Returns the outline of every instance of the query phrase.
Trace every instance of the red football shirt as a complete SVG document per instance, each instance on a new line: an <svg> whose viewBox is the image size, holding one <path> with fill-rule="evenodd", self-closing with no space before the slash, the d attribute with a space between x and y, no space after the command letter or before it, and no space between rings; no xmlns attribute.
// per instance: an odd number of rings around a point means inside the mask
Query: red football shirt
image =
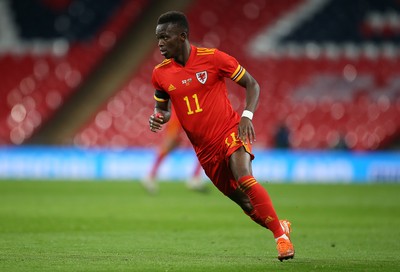
<svg viewBox="0 0 400 272"><path fill-rule="evenodd" d="M230 78L235 81L239 81L244 74L245 70L234 57L216 49L198 48L192 45L189 58L185 66L180 65L172 59L167 59L153 69L152 82L156 90L161 91L161 94L155 95L155 99L159 101L166 101L171 98L174 109L182 126L191 142L201 162L205 162L209 160L213 151L217 150L219 145L224 144L226 133L239 124L240 117L233 109L227 95L227 90L225 82L225 78Z"/></svg>

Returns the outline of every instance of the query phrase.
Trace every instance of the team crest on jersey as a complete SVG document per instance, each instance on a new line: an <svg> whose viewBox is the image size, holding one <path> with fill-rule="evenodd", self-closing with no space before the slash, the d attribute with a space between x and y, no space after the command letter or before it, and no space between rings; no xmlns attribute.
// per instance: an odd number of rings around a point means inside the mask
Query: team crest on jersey
<svg viewBox="0 0 400 272"><path fill-rule="evenodd" d="M203 72L198 72L196 73L196 77L201 84L205 84L207 80L208 75L207 72L208 71L201 71Z"/></svg>

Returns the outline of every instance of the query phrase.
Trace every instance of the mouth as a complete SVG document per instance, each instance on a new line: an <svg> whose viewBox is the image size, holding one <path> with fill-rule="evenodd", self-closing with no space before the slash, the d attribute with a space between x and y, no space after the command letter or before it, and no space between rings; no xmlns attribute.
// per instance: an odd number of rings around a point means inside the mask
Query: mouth
<svg viewBox="0 0 400 272"><path fill-rule="evenodd" d="M167 50L163 49L160 49L160 51L161 55L165 56L167 54Z"/></svg>

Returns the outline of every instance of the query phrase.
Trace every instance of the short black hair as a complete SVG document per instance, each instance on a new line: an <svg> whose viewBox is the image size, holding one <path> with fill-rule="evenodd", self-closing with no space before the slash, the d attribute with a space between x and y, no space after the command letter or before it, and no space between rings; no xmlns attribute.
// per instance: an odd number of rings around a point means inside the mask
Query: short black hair
<svg viewBox="0 0 400 272"><path fill-rule="evenodd" d="M157 24L161 24L170 23L175 24L183 29L183 31L189 34L189 24L186 16L183 12L177 11L169 11L159 16L161 17L158 18Z"/></svg>

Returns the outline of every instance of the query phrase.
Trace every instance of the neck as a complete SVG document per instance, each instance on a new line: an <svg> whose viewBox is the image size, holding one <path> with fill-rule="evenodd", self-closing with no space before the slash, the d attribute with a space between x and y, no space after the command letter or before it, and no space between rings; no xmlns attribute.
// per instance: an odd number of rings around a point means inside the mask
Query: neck
<svg viewBox="0 0 400 272"><path fill-rule="evenodd" d="M175 62L176 62L182 65L183 66L185 66L189 58L191 51L191 46L189 42L185 42L185 43L182 49L182 54L180 55L176 58L174 58Z"/></svg>

